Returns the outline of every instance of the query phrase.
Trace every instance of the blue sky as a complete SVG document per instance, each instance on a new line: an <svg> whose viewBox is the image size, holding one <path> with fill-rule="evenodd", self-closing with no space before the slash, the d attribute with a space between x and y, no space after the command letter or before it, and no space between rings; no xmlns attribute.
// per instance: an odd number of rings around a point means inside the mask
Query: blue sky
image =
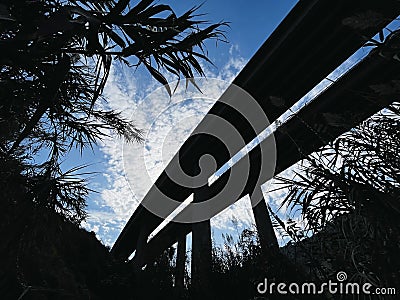
<svg viewBox="0 0 400 300"><path fill-rule="evenodd" d="M221 21L226 21L230 22L230 29L227 33L230 44L239 46L241 55L247 59L249 59L261 45L297 2L293 0L283 0L279 1L273 0L254 1L238 0L233 1L227 0L207 0L201 7L200 11L207 14L204 18L214 22ZM161 1L172 6L178 13L182 13L189 8L200 4L204 2L193 0L188 0L184 1ZM210 56L220 66L228 59L227 54L227 47L209 47Z"/></svg>

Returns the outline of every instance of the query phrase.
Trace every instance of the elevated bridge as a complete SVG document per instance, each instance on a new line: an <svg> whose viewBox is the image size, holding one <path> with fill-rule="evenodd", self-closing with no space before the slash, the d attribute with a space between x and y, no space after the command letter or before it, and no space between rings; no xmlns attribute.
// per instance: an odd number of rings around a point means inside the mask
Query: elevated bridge
<svg viewBox="0 0 400 300"><path fill-rule="evenodd" d="M233 109L239 97L232 94L234 84L241 88L253 97L269 121L274 121L360 48L366 42L386 26L400 14L400 2L393 0L370 1L342 0L300 0L287 16L261 47L236 78L233 83L210 110L204 119L185 142L157 180L129 220L111 250L116 257L126 259L134 252L133 264L139 268L155 260L165 249L178 242L178 260L177 267L182 268L182 252L179 248L185 247L185 236L192 231L192 283L201 282L200 278L205 278L211 267L211 241L210 218L192 223L177 222L192 213L185 209L150 240L149 235L184 201L193 194L195 203L200 203L219 193L236 172L242 167L241 160L209 187L207 182L194 186L182 185L173 180L170 175L179 167L187 171L188 176L196 176L200 158L206 154L213 155L219 169L231 158L231 152L242 150L240 145L235 145L227 151L224 143L216 142L214 137L204 133L203 128L212 128L210 121L214 115L227 121L241 136L246 144L253 140L269 124L249 119ZM281 126L248 154L249 172L242 192L236 195L232 203L246 195L250 196L261 245L267 255L277 250L278 246L266 204L262 196L260 186L271 178L335 139L367 118L395 101L398 95L391 93L377 94L371 87L400 78L400 63L386 55L377 48L290 119ZM265 172L261 148L269 149L272 144L275 148L276 156L274 172ZM163 211L155 214L145 207L161 205L166 198L177 201L166 204ZM345 118L345 122L334 122ZM213 215L225 208L221 207ZM391 38L398 39L394 33Z"/></svg>

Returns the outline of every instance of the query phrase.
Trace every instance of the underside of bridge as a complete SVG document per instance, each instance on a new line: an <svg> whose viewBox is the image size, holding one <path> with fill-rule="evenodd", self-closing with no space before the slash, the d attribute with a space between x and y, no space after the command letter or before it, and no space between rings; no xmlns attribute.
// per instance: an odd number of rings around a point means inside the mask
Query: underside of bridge
<svg viewBox="0 0 400 300"><path fill-rule="evenodd" d="M400 2L393 0L376 1L320 0L301 0L266 41L233 82L252 96L260 106L270 122L277 120L281 115L361 47L371 38L400 14ZM232 202L248 194L253 204L253 211L262 248L270 259L279 249L266 204L262 197L260 185L335 139L367 118L395 101L397 95L392 93L378 93L373 87L389 81L400 80L400 63L391 57L387 48L389 43L384 46L375 48L361 61L282 125L249 153L250 170L244 189ZM114 256L125 260L136 250L132 263L139 269L151 262L167 248L178 241L177 284L182 284L187 233L192 232L192 284L202 289L207 286L207 274L211 267L211 232L209 220L193 223L170 222L148 242L148 237L179 204L194 194L194 202L202 202L219 192L229 179L235 168L241 168L240 161L210 186L206 183L199 188L180 186L168 176L178 160L183 169L191 170L203 154L210 154L216 159L218 169L231 158L221 145L205 134L197 134L196 130L175 155L179 158L169 164L145 197L144 203L157 203L162 200L161 194L175 200L178 204L170 207L165 216L156 215L146 209L146 205L139 205L118 238L112 249ZM231 95L229 87L208 113L227 120L241 135L246 143L252 141L268 124L255 129L250 122L233 111L229 104ZM275 172L271 174L265 172L261 167L263 145L273 144L276 148ZM362 25L359 19L363 15L372 15L380 17ZM387 41L397 42L398 38L395 32ZM198 126L207 126L207 118ZM338 123L339 118L346 121ZM279 105L274 101L280 99ZM180 215L187 213L184 209ZM238 144L236 151L241 150Z"/></svg>

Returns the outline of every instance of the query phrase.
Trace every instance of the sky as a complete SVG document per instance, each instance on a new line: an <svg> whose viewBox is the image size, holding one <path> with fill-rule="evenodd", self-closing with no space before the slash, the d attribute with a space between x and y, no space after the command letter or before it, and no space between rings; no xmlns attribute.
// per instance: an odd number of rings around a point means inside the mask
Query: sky
<svg viewBox="0 0 400 300"><path fill-rule="evenodd" d="M73 153L66 161L64 165L90 164L88 170L98 172L89 178L89 186L98 192L91 194L88 200L88 218L83 225L87 230L95 232L97 237L106 245L111 246L127 221L147 192L174 154L229 84L297 2L292 0L272 1L253 1L250 6L247 1L240 0L234 1L221 0L204 2L198 12L207 14L201 17L212 22L225 21L230 22L230 27L225 30L229 43L207 43L208 56L216 67L203 64L208 80L199 80L200 87L206 87L207 93L201 95L193 88L185 89L182 83L170 99L164 88L142 69L134 70L115 63L104 91L108 103L103 103L104 107L120 111L124 117L133 121L136 126L144 131L145 140L143 144L136 143L127 145L124 141L111 134L92 150L84 152L82 156ZM222 233L235 234L246 227L252 226L253 220L249 199L245 197L215 217L211 221L214 238L219 242ZM179 15L201 2L192 0L180 1L160 1L160 3L169 4ZM353 56L331 75L330 80L336 78L364 55L367 51L361 50ZM266 194L266 199L273 208L278 208L284 195L283 191ZM333 82L326 79L299 102L304 104Z"/></svg>
<svg viewBox="0 0 400 300"><path fill-rule="evenodd" d="M297 2L292 0L276 1L256 1L249 5L245 0L229 1L225 0L200 2L191 0L183 1L158 1L169 5L180 15L193 6L203 4L198 11L207 15L198 17L212 22L225 21L229 22L226 34L229 43L207 43L208 56L216 67L204 64L208 79L215 78L219 80L211 92L211 99L190 99L185 91L177 92L174 105L165 101L166 97L158 97L156 92L163 93L160 83L153 81L144 69L133 70L114 63L104 94L108 107L122 112L125 117L132 119L136 126L146 131L146 140L144 144L135 144L123 155L124 141L113 136L104 140L91 151L85 151L82 156L73 152L64 163L64 167L80 164L89 164L88 170L98 172L88 179L89 186L97 192L90 195L87 208L89 217L83 225L87 230L95 232L97 236L104 244L111 246L152 183L158 176L173 155L223 91ZM253 222L249 200L243 199L220 215L212 219L213 233L218 240L222 232L234 232L247 226ZM239 220L237 229L231 222L232 218ZM181 121L183 115L191 117Z"/></svg>

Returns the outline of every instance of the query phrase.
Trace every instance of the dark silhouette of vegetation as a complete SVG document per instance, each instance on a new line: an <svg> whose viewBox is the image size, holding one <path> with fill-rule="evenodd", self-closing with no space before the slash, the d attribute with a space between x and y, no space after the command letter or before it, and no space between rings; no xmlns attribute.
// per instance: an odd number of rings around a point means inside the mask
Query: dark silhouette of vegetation
<svg viewBox="0 0 400 300"><path fill-rule="evenodd" d="M400 106L396 103L340 137L333 143L307 159L304 165L294 178L279 178L289 191L283 203L288 205L289 213L301 215L305 221L305 227L286 231L295 243L308 235L314 234L315 238L306 243L309 247L307 251L312 274L320 278L331 278L340 270L344 271L355 281L369 282L377 287L400 287L400 260L395 259L400 249L399 239L400 231L398 220L400 213L400 193L399 186L400 162L399 158L400 140ZM374 87L379 93L399 91L397 83L393 82ZM280 220L280 226L285 223Z"/></svg>
<svg viewBox="0 0 400 300"><path fill-rule="evenodd" d="M114 261L106 248L97 241L95 236L77 228L86 217L86 199L90 191L85 178L84 165L66 171L61 168L62 159L75 147L80 151L91 147L106 135L109 130L132 142L141 142L141 131L122 117L118 111L107 110L102 94L113 60L132 67L144 66L152 77L164 85L168 93L172 93L164 74L169 74L196 85L191 78L204 75L200 61L210 62L204 44L205 40L212 39L226 41L221 27L227 23L208 24L199 18L196 6L178 17L170 6L157 3L152 0L135 1L93 0L82 1L52 0L17 1L1 0L0 5L0 49L1 53L0 86L0 183L3 198L0 202L1 234L3 241L1 246L0 299L112 299L117 291L120 299L130 299L133 294L135 276L126 264Z"/></svg>
<svg viewBox="0 0 400 300"><path fill-rule="evenodd" d="M225 39L220 28L224 23L213 24L200 28L206 22L196 19L196 7L179 16L174 13L171 7L146 0L140 1L133 6L129 1L77 1L49 0L45 1L2 1L0 19L1 78L0 89L1 96L0 117L2 132L0 139L0 157L8 165L7 172L26 174L24 188L28 189L32 200L40 205L49 207L77 224L85 217L85 197L89 191L82 180L73 179L72 174L81 169L77 168L64 173L60 167L60 160L74 147L81 149L90 147L105 135L104 129L110 129L130 141L141 141L140 130L124 119L115 111L107 111L98 104L111 67L113 58L129 65L144 65L153 77L164 85L171 95L171 90L162 72L166 72L191 81L195 74L204 75L198 60L210 61L206 55L203 43L206 39ZM42 162L33 163L39 155L49 157ZM4 181L11 174L3 174ZM17 164L20 168L9 168Z"/></svg>

